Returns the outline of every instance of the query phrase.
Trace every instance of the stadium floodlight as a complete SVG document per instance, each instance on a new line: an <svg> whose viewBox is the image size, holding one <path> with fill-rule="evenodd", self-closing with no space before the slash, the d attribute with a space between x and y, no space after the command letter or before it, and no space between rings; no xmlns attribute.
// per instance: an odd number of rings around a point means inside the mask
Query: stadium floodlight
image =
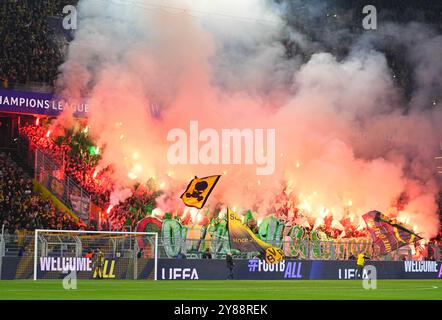
<svg viewBox="0 0 442 320"><path fill-rule="evenodd" d="M157 280L158 254L158 233L152 232L100 231L37 229L34 236L33 279L61 279L71 272L75 272L78 279L93 279L98 277L118 279L136 279L140 278ZM102 257L101 261L96 260L101 255L102 251Z"/></svg>

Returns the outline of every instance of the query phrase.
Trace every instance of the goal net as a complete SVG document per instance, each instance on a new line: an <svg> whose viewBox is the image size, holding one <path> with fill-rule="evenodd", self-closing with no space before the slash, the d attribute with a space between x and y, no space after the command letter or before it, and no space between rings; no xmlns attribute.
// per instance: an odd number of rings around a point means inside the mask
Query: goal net
<svg viewBox="0 0 442 320"><path fill-rule="evenodd" d="M34 267L33 276L34 280L41 279L62 279L68 276L74 276L78 279L146 279L157 280L158 238L157 233L149 232L130 232L54 230L35 230L34 249Z"/></svg>

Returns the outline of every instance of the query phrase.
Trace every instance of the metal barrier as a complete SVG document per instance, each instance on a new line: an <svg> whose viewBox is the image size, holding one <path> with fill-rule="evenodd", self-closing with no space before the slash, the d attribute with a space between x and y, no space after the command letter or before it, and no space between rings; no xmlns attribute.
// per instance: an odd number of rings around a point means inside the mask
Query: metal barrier
<svg viewBox="0 0 442 320"><path fill-rule="evenodd" d="M65 205L71 209L87 224L89 219L91 200L89 193L64 172L63 163L59 163L50 156L35 145L24 135L19 135L18 150L21 155L22 159L27 165L33 169L35 179L44 186Z"/></svg>
<svg viewBox="0 0 442 320"><path fill-rule="evenodd" d="M138 245L134 238L117 238L113 237L90 239L81 239L77 236L67 237L62 238L61 235L40 235L38 239L40 246L39 250L43 252L42 256L58 256L63 257L78 256L82 256L90 250L95 251L100 248L108 257L132 257L136 255L138 251ZM0 257L34 256L34 235L30 233L19 235L7 233L0 237ZM5 249L1 250L2 246Z"/></svg>
<svg viewBox="0 0 442 320"><path fill-rule="evenodd" d="M100 248L109 257L124 257L145 256L135 238L106 238L90 240L75 237L71 239L61 238L55 235L38 240L45 244L43 250L45 254L52 256L80 256L90 249L94 250ZM363 242L314 241L304 240L302 241L283 241L280 247L284 249L286 258L305 260L350 260L362 251L372 255L371 242L367 241L369 245ZM174 244L175 248L170 249L170 242L164 243L160 237L158 245L159 258L177 258L200 259L208 247L213 259L224 259L226 254L229 249L216 247L217 242L212 239L208 240L192 239L175 239ZM31 231L20 235L13 235L5 234L0 239L0 256L10 257L19 256L32 256L34 251L34 236ZM414 260L413 249L409 246L405 246L384 256L375 257L374 260L383 261ZM431 249L433 253L433 260L442 260L442 245L428 244L425 250ZM233 250L232 251L236 259L250 259L257 256L258 252L243 253ZM180 257L178 254L171 255L170 252L183 253Z"/></svg>
<svg viewBox="0 0 442 320"><path fill-rule="evenodd" d="M280 242L274 245L283 249L286 257L303 260L346 260L350 259L352 255L355 256L362 252L372 255L372 247L370 239L366 239L366 241L344 241L340 242L332 241L293 240ZM231 250L227 239L223 239L226 245L220 244L219 239L213 238L209 240L193 239L186 239L178 238L173 241L169 239L165 240L160 238L159 243L159 252L161 258L175 258L179 257L179 253L184 253L187 258L201 258L206 249L208 248L214 259L224 259L227 252L231 251L237 259L250 259L258 256L259 252L254 252L242 253L233 249ZM401 255L398 253L388 256L384 259L393 260L399 260L405 255L403 249ZM411 258L411 251L409 250L408 258Z"/></svg>
<svg viewBox="0 0 442 320"><path fill-rule="evenodd" d="M95 252L99 249L103 252L106 257L113 258L128 257L132 258L135 257L138 250L138 245L135 237L131 236L82 237L77 235L55 234L42 234L38 236L39 246L38 250L41 256L56 257L83 257L89 252Z"/></svg>
<svg viewBox="0 0 442 320"><path fill-rule="evenodd" d="M18 256L24 256L33 255L34 237L33 235L25 235L27 234L19 235L15 234L13 235L6 233L2 235L3 249L3 256L9 257Z"/></svg>
<svg viewBox="0 0 442 320"><path fill-rule="evenodd" d="M91 202L91 198L89 194L71 178L64 173L63 165L58 164L48 155L39 149L35 149L35 179L49 190L60 200L71 209L86 223L88 222Z"/></svg>

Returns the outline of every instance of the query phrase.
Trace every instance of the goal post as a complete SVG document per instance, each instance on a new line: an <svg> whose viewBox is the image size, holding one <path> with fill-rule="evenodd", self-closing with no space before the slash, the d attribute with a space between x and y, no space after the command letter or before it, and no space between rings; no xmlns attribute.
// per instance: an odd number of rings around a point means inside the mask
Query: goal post
<svg viewBox="0 0 442 320"><path fill-rule="evenodd" d="M158 258L158 234L154 232L101 231L37 229L34 235L33 279L61 279L74 272L78 279L146 279L157 280Z"/></svg>

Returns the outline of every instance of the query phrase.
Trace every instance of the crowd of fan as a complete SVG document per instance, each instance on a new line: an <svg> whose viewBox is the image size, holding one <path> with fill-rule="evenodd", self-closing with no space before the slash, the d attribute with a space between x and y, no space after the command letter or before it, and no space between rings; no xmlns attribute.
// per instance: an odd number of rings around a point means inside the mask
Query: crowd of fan
<svg viewBox="0 0 442 320"><path fill-rule="evenodd" d="M58 166L63 167L64 172L73 179L95 198L92 199L98 204L103 204L106 200L106 191L102 184L98 183L98 180L93 178L93 176L95 169L92 165L82 160L80 154L73 154L70 152L71 148L68 143L63 143L57 144L48 134L48 127L40 126L33 124L27 124L20 127L20 134L22 137L26 137L31 148L36 147L46 153Z"/></svg>
<svg viewBox="0 0 442 320"><path fill-rule="evenodd" d="M5 226L5 232L13 233L17 230L32 230L37 228L50 229L77 229L85 227L81 222L77 223L68 213L63 212L56 208L50 200L44 198L33 191L33 185L32 180L28 178L25 172L12 160L10 156L1 151L0 156L0 224Z"/></svg>
<svg viewBox="0 0 442 320"><path fill-rule="evenodd" d="M92 164L85 161L84 157L77 153L70 152L71 148L69 144L73 142L68 138L63 140L64 142L57 145L48 133L48 127L34 124L26 124L20 127L20 135L26 138L30 146L36 147L49 155L51 159L64 168L64 172L90 194L92 202L106 214L102 216L110 219L102 219L102 224L101 228L108 230L110 220L113 230L121 230L126 226L135 227L136 222L147 213L145 207L147 203L152 203L152 194L148 189L142 187L132 190L133 194L123 202L114 206L110 212L106 212L110 201L110 192L112 184L105 171L101 171L94 178L94 173L96 169ZM89 227L98 228L96 224Z"/></svg>
<svg viewBox="0 0 442 320"><path fill-rule="evenodd" d="M304 230L309 233L314 229L322 232L330 238L359 238L368 236L368 229L359 227L351 223L350 218L345 218L340 221L333 221L333 216L329 215L322 220L324 221L318 221L312 217L308 218L304 216L292 199L283 192L275 197L272 208L269 212L270 214L274 214L277 218L285 222L286 225L295 225L300 224L304 226Z"/></svg>
<svg viewBox="0 0 442 320"><path fill-rule="evenodd" d="M18 1L1 1L0 6L0 41L2 44L0 47L0 78L1 86L6 88L11 87L18 83L34 82L52 84L57 74L58 67L63 61L63 48L56 40L55 33L48 24L47 17L52 16L61 15L64 6L68 4L74 4L78 1L66 0L44 0L40 1L28 0L20 0Z"/></svg>
<svg viewBox="0 0 442 320"><path fill-rule="evenodd" d="M54 160L60 164L64 163L65 172L86 190L90 193L92 202L100 208L103 213L102 225L101 228L108 230L121 230L126 226L135 227L136 223L143 217L147 215L149 210L145 208L146 204L154 202L154 197L150 191L142 187L138 189L132 190L133 194L123 202L113 207L107 212L106 212L109 207L110 195L109 181L102 183L107 180L106 173L102 172L94 178L93 174L96 169L92 164L86 162L76 154L71 154L69 144L56 144L52 138L47 135L48 128L43 126L38 126L34 124L27 124L20 128L20 134L26 136L30 143L47 153ZM330 238L360 238L369 236L367 228L358 228L352 225L348 218L341 221L337 226L332 224L332 220L327 217L322 225L315 227L316 231L321 231ZM291 202L285 194L281 194L276 200L273 212L276 212L276 216L281 219L292 225L296 224L299 212L295 205ZM293 210L295 214L291 219L288 219L288 211ZM305 231L311 231L315 221L309 221L310 228ZM99 228L96 222L88 227L94 229ZM440 234L437 238L441 238Z"/></svg>
<svg viewBox="0 0 442 320"><path fill-rule="evenodd" d="M54 31L48 26L47 20L48 16L61 14L64 5L75 4L75 0L19 0L0 3L0 66L0 86L13 87L15 83L35 82L52 83L56 77L58 68L63 58L60 46L56 44ZM14 232L21 229L31 230L36 228L53 229L76 229L85 227L76 222L66 213L62 212L54 206L52 202L33 192L33 184L20 167L5 153L0 153L0 224L4 225L7 232ZM69 144L56 144L47 134L47 128L34 125L20 126L20 133L28 138L30 143L49 154L58 164L63 165L64 172L90 193L93 202L105 212L109 204L110 192L107 183L101 183L106 179L104 173L93 177L96 168L82 159L78 154L69 155L70 148ZM146 214L144 204L153 200L151 194L136 191L133 196L111 209L109 216L114 230L120 230L126 225L134 226L138 219ZM367 229L345 228L345 232L337 228L324 226L316 228L333 238L346 238L367 237ZM442 29L442 24L439 11L435 20ZM404 17L403 10L397 10L392 13ZM108 224L101 227L108 230ZM312 231L311 226L306 232Z"/></svg>
<svg viewBox="0 0 442 320"><path fill-rule="evenodd" d="M58 166L63 167L64 172L90 194L92 202L108 215L113 230L121 230L126 225L133 226L140 214L142 205L150 199L147 193L136 192L124 202L115 206L109 214L106 211L109 205L110 194L109 183L105 173L101 172L94 177L95 167L89 163L85 162L79 154L70 152L69 139L65 140L67 143L56 144L52 138L48 134L48 128L46 127L33 124L25 124L19 128L21 137L25 137L31 149L36 147L46 153ZM101 229L109 229L108 219L102 219ZM90 228L97 229L99 225L93 222Z"/></svg>
<svg viewBox="0 0 442 320"><path fill-rule="evenodd" d="M60 146L54 143L54 141L47 136L48 129L40 126L29 124L24 125L20 126L19 131L21 136L27 138L31 146L33 145L51 155L52 158L60 164L63 163L63 154L68 151L68 147L65 145Z"/></svg>
<svg viewBox="0 0 442 320"><path fill-rule="evenodd" d="M137 222L143 218L147 215L152 211L153 207L149 205L153 202L153 198L152 193L145 189L140 188L133 191L133 194L128 199L112 208L109 215L109 218L112 223L112 227L116 230L123 230L124 226L129 226L135 228Z"/></svg>

